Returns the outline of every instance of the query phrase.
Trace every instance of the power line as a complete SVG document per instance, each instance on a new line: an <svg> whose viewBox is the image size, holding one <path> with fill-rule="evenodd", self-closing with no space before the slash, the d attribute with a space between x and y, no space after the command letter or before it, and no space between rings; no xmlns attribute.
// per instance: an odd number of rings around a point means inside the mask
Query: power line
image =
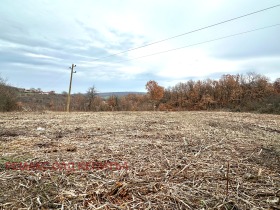
<svg viewBox="0 0 280 210"><path fill-rule="evenodd" d="M152 56L165 53L182 49L194 46L208 43L224 39L228 38L245 34L257 31L262 30L269 28L280 26L280 24L276 24L272 25L255 29L234 34L209 40L193 44L181 47L168 50L155 53L138 57L121 61L114 63L121 63L130 61L143 58Z"/></svg>
<svg viewBox="0 0 280 210"><path fill-rule="evenodd" d="M133 58L128 60L124 60L127 61L125 62L138 59L146 57L149 57L154 55L161 54L177 50L183 49L189 47L190 47L207 43L217 41L219 40L228 38L240 35L246 34L248 33L257 31L273 27L280 26L280 24L276 24L274 25L273 25L256 29L251 30L230 35L214 39L206 41L193 44L177 48L172 49L151 54L139 57Z"/></svg>
<svg viewBox="0 0 280 210"><path fill-rule="evenodd" d="M167 38L157 41L153 42L137 47L133 48L117 53L106 56L100 58L94 59L92 60L102 60L105 58L118 55L121 54L131 51L132 51L149 46L163 42L189 34L203 30L209 28L219 25L229 22L239 19L255 14L268 10L275 8L280 6L280 4L273 6L256 11L240 16L223 21L207 26L200 28L187 32L177 35Z"/></svg>

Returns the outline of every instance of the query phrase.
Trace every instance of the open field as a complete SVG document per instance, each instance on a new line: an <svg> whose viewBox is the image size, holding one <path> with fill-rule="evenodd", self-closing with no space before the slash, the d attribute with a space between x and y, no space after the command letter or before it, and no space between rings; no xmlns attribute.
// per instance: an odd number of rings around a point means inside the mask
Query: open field
<svg viewBox="0 0 280 210"><path fill-rule="evenodd" d="M47 113L0 113L0 209L151 209L230 209L234 210L255 209L280 209L280 116L243 113L209 112L128 112L68 113L45 112ZM102 163L104 168L76 168L72 170L52 167L55 162L60 163ZM29 168L27 163L47 162L48 170ZM6 168L7 162L26 163L25 167L14 170ZM128 166L117 169L107 166L109 162L114 162L123 167L126 161Z"/></svg>

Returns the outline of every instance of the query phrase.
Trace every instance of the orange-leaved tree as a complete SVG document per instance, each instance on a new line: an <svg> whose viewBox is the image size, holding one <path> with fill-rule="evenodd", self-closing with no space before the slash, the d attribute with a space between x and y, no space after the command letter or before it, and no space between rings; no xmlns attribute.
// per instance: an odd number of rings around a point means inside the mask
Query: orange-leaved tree
<svg viewBox="0 0 280 210"><path fill-rule="evenodd" d="M163 98L164 94L164 89L161 85L160 87L157 82L153 80L151 80L146 83L146 88L148 92L148 94L153 103L155 109L155 107L157 102L159 102L159 100Z"/></svg>

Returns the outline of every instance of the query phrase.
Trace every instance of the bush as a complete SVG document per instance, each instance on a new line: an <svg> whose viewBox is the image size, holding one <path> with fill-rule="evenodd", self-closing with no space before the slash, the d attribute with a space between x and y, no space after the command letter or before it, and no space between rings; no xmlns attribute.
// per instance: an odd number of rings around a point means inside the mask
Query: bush
<svg viewBox="0 0 280 210"><path fill-rule="evenodd" d="M15 88L11 87L8 85L7 85L5 81L0 76L0 111L3 112L15 110L17 107L16 95L16 91Z"/></svg>
<svg viewBox="0 0 280 210"><path fill-rule="evenodd" d="M280 114L280 95L276 95L268 97L267 97L261 105L258 111L261 113L278 114Z"/></svg>

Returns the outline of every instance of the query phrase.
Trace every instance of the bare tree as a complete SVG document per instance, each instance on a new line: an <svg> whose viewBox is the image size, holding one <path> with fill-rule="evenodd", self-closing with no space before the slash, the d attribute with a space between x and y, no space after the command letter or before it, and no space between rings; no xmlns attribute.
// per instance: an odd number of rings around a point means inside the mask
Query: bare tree
<svg viewBox="0 0 280 210"><path fill-rule="evenodd" d="M97 92L94 85L88 89L86 96L87 96L88 104L88 109L89 111L93 110L93 104L95 99L97 95Z"/></svg>
<svg viewBox="0 0 280 210"><path fill-rule="evenodd" d="M280 78L277 78L273 84L274 89L276 93L280 94Z"/></svg>

